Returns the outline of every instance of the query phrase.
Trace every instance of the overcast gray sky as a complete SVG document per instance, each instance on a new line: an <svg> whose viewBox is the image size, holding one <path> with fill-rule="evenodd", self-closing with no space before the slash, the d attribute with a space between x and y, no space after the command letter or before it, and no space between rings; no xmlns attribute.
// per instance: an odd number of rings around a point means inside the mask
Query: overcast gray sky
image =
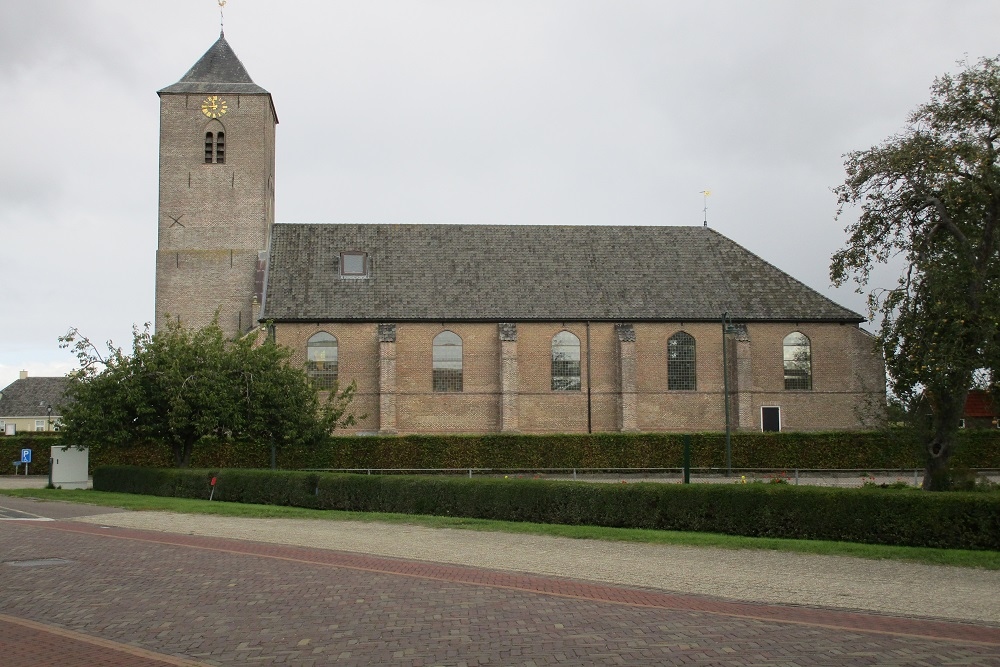
<svg viewBox="0 0 1000 667"><path fill-rule="evenodd" d="M925 100L934 76L957 69L956 61L997 55L1000 5L996 0L783 0L674 2L665 0L298 0L229 0L225 10L226 36L256 82L271 92L278 112L276 202L279 222L317 222L668 225L700 224L706 187L709 225L841 304L864 313L864 296L829 287L828 258L846 239L830 188L842 181L842 154L876 144L902 128L908 113ZM33 375L59 375L76 366L71 355L57 347L57 337L73 325L95 340L130 344L132 325L152 320L157 210L158 90L178 80L218 37L219 10L215 0L128 1L124 0L0 0L0 125L3 129L0 175L0 389L25 369Z"/></svg>

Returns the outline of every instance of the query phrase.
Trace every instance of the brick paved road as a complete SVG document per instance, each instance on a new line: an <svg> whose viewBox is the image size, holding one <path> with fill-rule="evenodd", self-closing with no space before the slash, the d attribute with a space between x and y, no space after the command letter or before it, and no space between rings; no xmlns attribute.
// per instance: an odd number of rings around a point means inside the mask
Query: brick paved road
<svg viewBox="0 0 1000 667"><path fill-rule="evenodd" d="M0 663L8 667L43 665L230 665L263 664L537 665L560 664L757 665L1000 665L1000 628L807 608L743 603L552 578L279 545L114 528L56 520L49 522L0 522ZM18 568L10 562L65 558L69 563Z"/></svg>

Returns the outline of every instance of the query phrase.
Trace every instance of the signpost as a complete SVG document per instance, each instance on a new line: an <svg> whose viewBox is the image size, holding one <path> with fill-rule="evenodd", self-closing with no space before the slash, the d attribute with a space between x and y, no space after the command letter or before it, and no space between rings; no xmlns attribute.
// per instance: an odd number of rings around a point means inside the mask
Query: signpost
<svg viewBox="0 0 1000 667"><path fill-rule="evenodd" d="M25 464L25 475L28 476L28 466L31 462L32 449L21 449L21 463Z"/></svg>

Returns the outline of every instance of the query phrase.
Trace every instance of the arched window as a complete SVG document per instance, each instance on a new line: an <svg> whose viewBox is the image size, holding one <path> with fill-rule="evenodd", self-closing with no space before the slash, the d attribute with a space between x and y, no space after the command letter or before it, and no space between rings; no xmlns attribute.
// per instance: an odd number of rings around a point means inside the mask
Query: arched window
<svg viewBox="0 0 1000 667"><path fill-rule="evenodd" d="M811 373L811 348L809 338L799 332L793 332L784 338L783 343L784 375L785 390L812 390Z"/></svg>
<svg viewBox="0 0 1000 667"><path fill-rule="evenodd" d="M326 332L319 332L308 339L307 346L307 361L306 368L308 374L317 388L323 390L331 389L337 381L338 373L338 345L336 337Z"/></svg>
<svg viewBox="0 0 1000 667"><path fill-rule="evenodd" d="M668 339L668 390L696 390L696 345L694 337L682 331L675 334Z"/></svg>
<svg viewBox="0 0 1000 667"><path fill-rule="evenodd" d="M581 389L580 339L569 331L561 331L552 338L551 351L551 390L556 391L572 391Z"/></svg>
<svg viewBox="0 0 1000 667"><path fill-rule="evenodd" d="M463 388L463 369L462 338L452 331L444 331L433 338L433 392L461 392Z"/></svg>
<svg viewBox="0 0 1000 667"><path fill-rule="evenodd" d="M225 132L221 130L216 132L207 131L205 135L204 154L206 164L225 164ZM217 125L221 128L221 123Z"/></svg>

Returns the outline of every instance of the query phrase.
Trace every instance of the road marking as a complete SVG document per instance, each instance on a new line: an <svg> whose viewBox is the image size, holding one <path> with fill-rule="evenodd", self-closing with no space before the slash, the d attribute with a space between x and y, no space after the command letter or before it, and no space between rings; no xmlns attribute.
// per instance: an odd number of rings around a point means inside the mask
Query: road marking
<svg viewBox="0 0 1000 667"><path fill-rule="evenodd" d="M46 517L36 514L0 505L0 520L15 521L54 521L54 519Z"/></svg>

